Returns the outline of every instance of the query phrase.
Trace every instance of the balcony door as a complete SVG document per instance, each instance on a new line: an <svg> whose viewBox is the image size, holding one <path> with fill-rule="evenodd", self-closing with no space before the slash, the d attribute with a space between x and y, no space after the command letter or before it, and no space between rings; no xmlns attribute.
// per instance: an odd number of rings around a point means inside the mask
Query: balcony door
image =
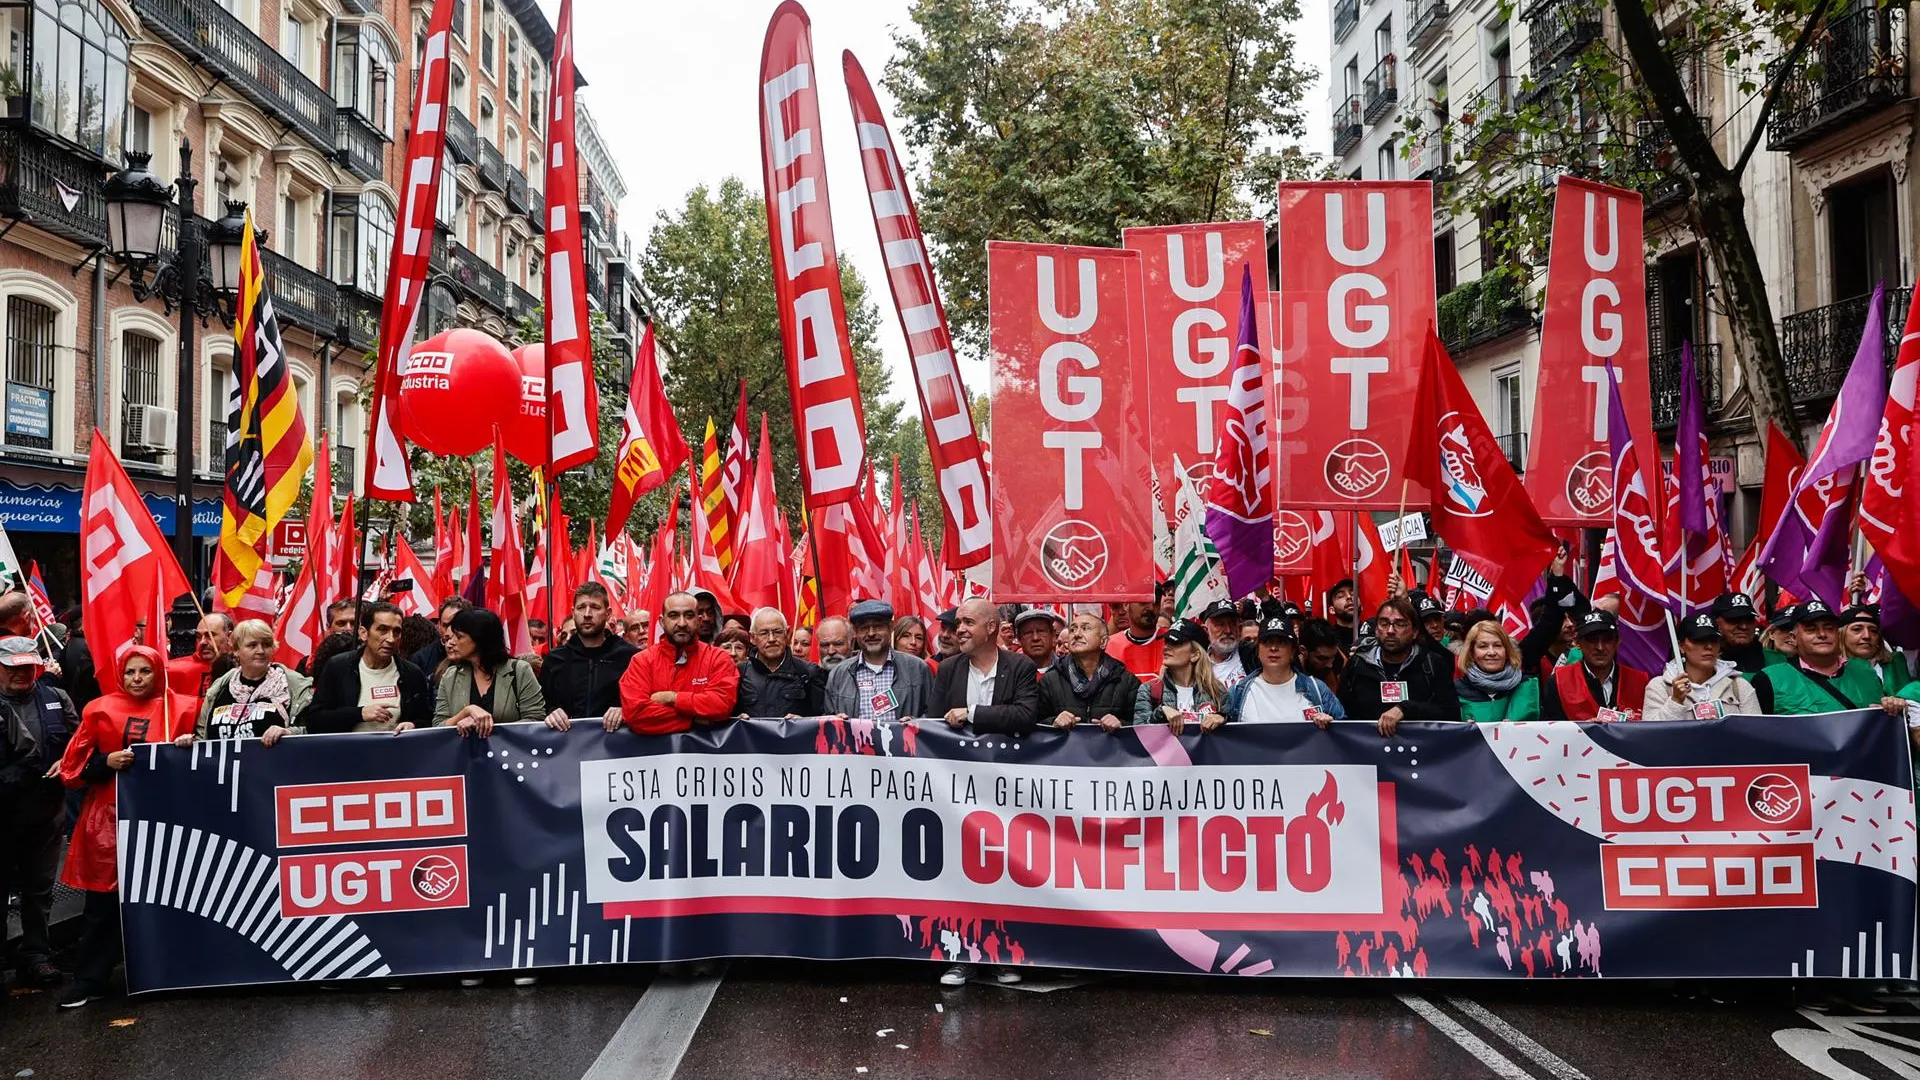
<svg viewBox="0 0 1920 1080"><path fill-rule="evenodd" d="M1900 235L1895 182L1890 169L1882 167L1826 189L1830 260L1830 302L1836 302L1869 294L1878 282L1884 281L1890 288L1904 284L1898 245Z"/></svg>

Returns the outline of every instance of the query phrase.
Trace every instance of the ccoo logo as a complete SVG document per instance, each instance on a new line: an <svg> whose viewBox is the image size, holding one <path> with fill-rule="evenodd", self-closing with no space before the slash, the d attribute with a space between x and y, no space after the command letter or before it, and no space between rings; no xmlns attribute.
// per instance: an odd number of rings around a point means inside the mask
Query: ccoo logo
<svg viewBox="0 0 1920 1080"><path fill-rule="evenodd" d="M1110 559L1107 541L1093 525L1078 519L1068 519L1053 526L1041 540L1041 568L1046 577L1057 587L1071 591L1080 591L1092 587L1103 575Z"/></svg>

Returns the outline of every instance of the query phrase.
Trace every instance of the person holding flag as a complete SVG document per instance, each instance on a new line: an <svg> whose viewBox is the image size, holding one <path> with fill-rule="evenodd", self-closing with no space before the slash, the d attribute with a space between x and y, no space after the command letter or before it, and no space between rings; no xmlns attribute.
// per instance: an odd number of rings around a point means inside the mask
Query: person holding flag
<svg viewBox="0 0 1920 1080"><path fill-rule="evenodd" d="M1723 634L1715 617L1708 611L1689 617L1680 631L1680 656L1648 684L1641 717L1646 721L1716 719L1726 715L1753 714L1761 711L1755 691L1732 661L1723 659Z"/></svg>
<svg viewBox="0 0 1920 1080"><path fill-rule="evenodd" d="M1618 662L1621 640L1618 617L1604 608L1594 607L1581 614L1575 631L1580 655L1579 663L1559 665L1541 686L1541 719L1614 722L1639 719L1651 674Z"/></svg>

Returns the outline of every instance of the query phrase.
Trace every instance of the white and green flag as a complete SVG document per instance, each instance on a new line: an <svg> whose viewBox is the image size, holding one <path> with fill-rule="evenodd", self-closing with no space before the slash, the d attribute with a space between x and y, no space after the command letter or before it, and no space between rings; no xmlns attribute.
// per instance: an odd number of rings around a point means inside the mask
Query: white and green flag
<svg viewBox="0 0 1920 1080"><path fill-rule="evenodd" d="M1176 456L1173 473L1180 478L1174 500L1174 572L1172 577L1177 617L1197 617L1210 603L1229 598L1228 588L1219 553L1205 529L1205 505L1193 481Z"/></svg>

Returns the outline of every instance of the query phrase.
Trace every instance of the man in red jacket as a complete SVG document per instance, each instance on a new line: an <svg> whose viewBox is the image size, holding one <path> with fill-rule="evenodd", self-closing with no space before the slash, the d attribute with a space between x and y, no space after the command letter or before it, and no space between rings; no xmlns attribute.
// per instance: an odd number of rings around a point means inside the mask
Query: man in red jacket
<svg viewBox="0 0 1920 1080"><path fill-rule="evenodd" d="M661 613L662 639L634 656L619 684L624 723L638 734L664 734L690 731L695 724L705 726L727 721L733 714L739 675L731 657L725 651L698 639L698 604L693 594L675 591L665 599Z"/></svg>

